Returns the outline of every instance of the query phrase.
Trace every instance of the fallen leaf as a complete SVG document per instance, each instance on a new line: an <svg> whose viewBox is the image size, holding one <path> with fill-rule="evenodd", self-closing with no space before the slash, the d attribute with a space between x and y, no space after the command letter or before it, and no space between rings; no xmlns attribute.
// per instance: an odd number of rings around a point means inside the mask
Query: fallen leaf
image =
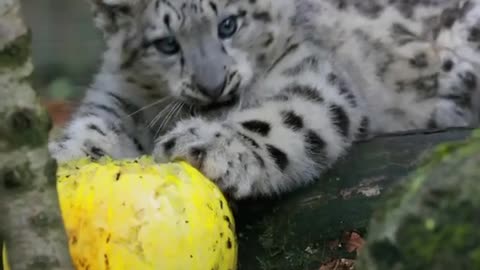
<svg viewBox="0 0 480 270"><path fill-rule="evenodd" d="M344 248L343 249L350 253L354 252L358 255L361 249L365 242L365 241L360 234L354 231L349 231L351 232L346 232L342 235L340 240L336 239L329 242L329 247L331 251ZM334 259L330 260L320 266L319 270L354 270L354 264L355 260L341 258L339 259Z"/></svg>
<svg viewBox="0 0 480 270"><path fill-rule="evenodd" d="M346 250L351 253L352 252L357 252L357 254L359 253L361 249L365 242L365 241L361 236L361 235L356 232L349 232L351 233L346 233L344 240L344 245Z"/></svg>

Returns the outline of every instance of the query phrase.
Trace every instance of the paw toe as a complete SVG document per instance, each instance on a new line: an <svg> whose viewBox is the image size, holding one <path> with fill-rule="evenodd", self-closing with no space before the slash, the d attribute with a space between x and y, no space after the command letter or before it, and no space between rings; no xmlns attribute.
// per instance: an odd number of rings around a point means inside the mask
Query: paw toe
<svg viewBox="0 0 480 270"><path fill-rule="evenodd" d="M464 84L468 89L472 89L476 88L477 84L477 79L476 75L473 72L467 71L460 74L459 75L460 78Z"/></svg>
<svg viewBox="0 0 480 270"><path fill-rule="evenodd" d="M199 169L200 169L203 167L203 163L207 153L205 148L203 147L193 147L189 150L188 157L189 155L188 161L194 166Z"/></svg>

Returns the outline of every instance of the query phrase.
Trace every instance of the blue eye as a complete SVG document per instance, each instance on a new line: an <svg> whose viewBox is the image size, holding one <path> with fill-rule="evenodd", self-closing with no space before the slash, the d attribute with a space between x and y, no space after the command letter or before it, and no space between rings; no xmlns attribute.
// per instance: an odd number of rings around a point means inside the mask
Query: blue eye
<svg viewBox="0 0 480 270"><path fill-rule="evenodd" d="M161 38L154 41L153 44L156 48L159 51L163 53L168 55L172 55L178 53L180 50L180 46L174 37L164 37L166 38Z"/></svg>
<svg viewBox="0 0 480 270"><path fill-rule="evenodd" d="M238 26L237 21L237 17L235 16L230 16L222 21L218 26L218 35L221 39L225 39L231 37L237 30Z"/></svg>

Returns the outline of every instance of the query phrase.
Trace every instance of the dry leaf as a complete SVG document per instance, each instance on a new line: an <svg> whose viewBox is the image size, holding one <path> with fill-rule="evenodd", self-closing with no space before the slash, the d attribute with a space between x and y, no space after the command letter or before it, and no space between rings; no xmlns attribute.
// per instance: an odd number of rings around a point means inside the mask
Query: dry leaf
<svg viewBox="0 0 480 270"><path fill-rule="evenodd" d="M349 252L352 252L356 251L357 253L357 255L360 251L365 242L365 240L356 232L350 232L352 233L347 233L346 238L344 242L345 249Z"/></svg>
<svg viewBox="0 0 480 270"><path fill-rule="evenodd" d="M342 236L340 240L334 240L329 242L329 247L332 251L340 248L344 248L348 253L354 252L359 253L361 249L365 242L365 241L360 234L354 231L349 232L345 232ZM322 265L319 270L354 270L354 260L346 259L341 259L334 259L327 262Z"/></svg>

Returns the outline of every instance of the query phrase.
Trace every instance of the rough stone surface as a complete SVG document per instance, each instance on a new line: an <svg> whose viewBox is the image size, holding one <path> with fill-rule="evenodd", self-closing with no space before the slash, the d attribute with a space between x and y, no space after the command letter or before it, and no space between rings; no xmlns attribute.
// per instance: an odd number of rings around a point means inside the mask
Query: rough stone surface
<svg viewBox="0 0 480 270"><path fill-rule="evenodd" d="M448 129L450 130L422 131L386 135L357 143L346 157L338 162L332 169L311 185L276 199L244 201L238 203L236 218L239 237L239 270L259 269L264 270L315 270L322 264L336 258L354 259L357 255L348 250L348 246L341 243L345 232L355 231L363 236L369 223L373 211L383 204L382 197L386 194L421 164L424 153L445 142L461 142L470 136L471 129Z"/></svg>
<svg viewBox="0 0 480 270"><path fill-rule="evenodd" d="M463 269L480 269L480 196L480 132L476 132L468 141L441 145L429 156L418 170L411 175L399 186L394 188L392 193L387 196L384 204L375 214L368 229L369 233L367 244L362 251L358 263L357 269L364 270L390 269L399 270L434 269L438 270Z"/></svg>

